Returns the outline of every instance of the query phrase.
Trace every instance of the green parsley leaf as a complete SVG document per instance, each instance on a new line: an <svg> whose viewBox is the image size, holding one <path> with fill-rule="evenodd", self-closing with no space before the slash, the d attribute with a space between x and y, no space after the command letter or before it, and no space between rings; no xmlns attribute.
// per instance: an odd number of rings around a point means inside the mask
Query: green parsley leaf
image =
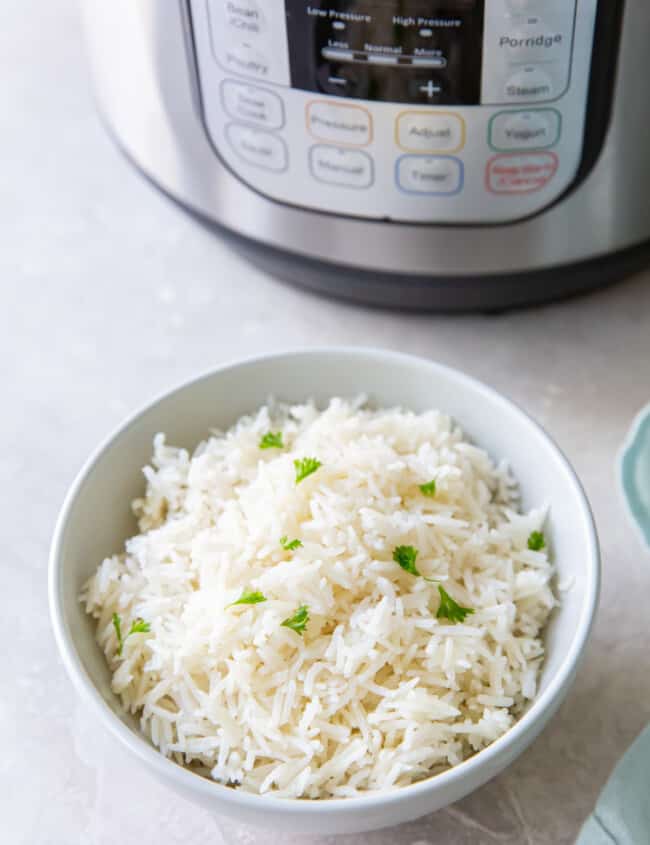
<svg viewBox="0 0 650 845"><path fill-rule="evenodd" d="M535 551L539 551L543 550L546 546L546 541L543 533L538 531L533 531L530 535L528 539L528 549Z"/></svg>
<svg viewBox="0 0 650 845"><path fill-rule="evenodd" d="M309 621L309 610L307 605L301 605L294 615L284 620L281 624L281 626L289 628L294 631L300 636L302 636Z"/></svg>
<svg viewBox="0 0 650 845"><path fill-rule="evenodd" d="M445 618L453 622L463 622L467 616L475 613L474 609L462 607L447 593L440 584L438 588L441 600L439 608L436 615L438 619Z"/></svg>
<svg viewBox="0 0 650 845"><path fill-rule="evenodd" d="M262 436L259 445L259 449L266 449L277 448L279 449L284 448L283 437L281 432L269 432Z"/></svg>
<svg viewBox="0 0 650 845"><path fill-rule="evenodd" d="M287 551L293 551L303 546L302 542L298 539L296 539L289 541L287 535L280 538L280 543L283 549Z"/></svg>
<svg viewBox="0 0 650 845"><path fill-rule="evenodd" d="M115 630L118 643L118 648L117 652L118 656L122 656L123 646L123 639L121 631L121 618L117 613L113 613L112 620L113 626Z"/></svg>
<svg viewBox="0 0 650 845"><path fill-rule="evenodd" d="M151 629L150 624L141 618L137 618L132 624L127 635L128 636L135 633L149 633Z"/></svg>
<svg viewBox="0 0 650 845"><path fill-rule="evenodd" d="M393 560L405 571L415 576L421 576L421 574L417 568L416 564L416 560L419 553L418 550L411 546L397 546L393 552Z"/></svg>
<svg viewBox="0 0 650 845"><path fill-rule="evenodd" d="M244 591L238 600L235 601L226 606L226 609L238 605L253 605L266 602L267 598L260 591Z"/></svg>
<svg viewBox="0 0 650 845"><path fill-rule="evenodd" d="M436 494L436 482L437 481L433 480L428 483L420 485L419 484L419 488L423 495L430 497L434 497Z"/></svg>
<svg viewBox="0 0 650 845"><path fill-rule="evenodd" d="M117 654L121 657L123 653L124 642L131 634L138 633L150 633L150 624L141 618L137 618L132 624L126 636L123 636L121 626L122 621L120 616L115 612L112 617L112 622L116 633L118 644Z"/></svg>
<svg viewBox="0 0 650 845"><path fill-rule="evenodd" d="M315 458L306 457L306 458L293 460L296 473L296 484L297 484L318 470L323 464Z"/></svg>
<svg viewBox="0 0 650 845"><path fill-rule="evenodd" d="M412 575L419 577L423 577L425 581L432 582L436 581L421 574L416 565L416 560L420 551L411 546L397 546L393 552L393 560L405 571Z"/></svg>

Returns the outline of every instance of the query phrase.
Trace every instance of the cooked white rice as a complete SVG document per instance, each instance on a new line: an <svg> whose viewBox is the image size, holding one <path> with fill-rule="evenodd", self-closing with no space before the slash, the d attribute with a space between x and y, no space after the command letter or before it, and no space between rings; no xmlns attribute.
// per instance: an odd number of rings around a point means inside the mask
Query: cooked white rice
<svg viewBox="0 0 650 845"><path fill-rule="evenodd" d="M311 403L298 406L269 405L224 433L216 432L193 453L166 445L163 434L155 436L152 465L145 468L146 495L133 503L141 533L127 541L124 553L104 560L81 596L97 623L97 636L113 674L112 687L162 753L216 780L252 792L304 798L344 797L405 785L457 764L505 733L534 696L543 650L541 635L555 601L551 586L553 570L545 552L528 550L528 535L543 528L545 508L523 515L517 512L517 487L507 468L467 441L450 418L434 410L420 415L400 410L368 411L358 402L334 399L323 413ZM438 583L460 604L476 611L458 623L436 616L440 602ZM406 572L392 558L398 545L415 546L419 571L434 583ZM150 632L126 635L120 657L112 614L120 615L123 637L138 617L150 624ZM303 636L281 624L301 605L309 606L309 620ZM315 456L323 465L298 485L293 460ZM260 439L267 431L282 432L284 448L259 449ZM262 592L267 602L226 608L246 591ZM282 536L303 542L295 551L285 551L279 543ZM436 479L436 496L424 496L418 486Z"/></svg>

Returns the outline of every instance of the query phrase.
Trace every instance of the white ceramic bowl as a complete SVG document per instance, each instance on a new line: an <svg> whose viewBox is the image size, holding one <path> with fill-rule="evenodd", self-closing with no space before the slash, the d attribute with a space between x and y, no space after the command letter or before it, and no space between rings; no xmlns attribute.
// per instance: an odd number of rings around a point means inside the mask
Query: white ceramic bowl
<svg viewBox="0 0 650 845"><path fill-rule="evenodd" d="M359 832L397 824L432 812L461 798L500 772L535 739L567 693L591 628L599 593L599 556L597 538L588 502L573 469L544 431L516 406L489 388L456 371L428 361L380 350L331 348L290 353L226 365L167 394L131 418L96 451L79 474L64 503L53 541L50 564L50 602L54 631L64 663L79 694L111 734L132 752L133 765L142 763L174 789L215 812L270 829L328 834ZM560 581L572 583L551 621L546 640L547 653L539 693L521 720L505 736L457 767L419 783L393 791L356 798L319 801L281 799L235 791L201 777L164 758L138 730L137 721L122 713L118 699L111 691L108 668L94 635L94 624L77 600L82 585L104 557L121 549L124 541L136 528L128 503L144 489L141 469L149 460L154 433L164 431L172 444L193 448L213 426L225 427L262 404L269 395L294 402L312 397L321 403L336 394L351 397L364 392L382 406L400 405L418 411L436 407L451 414L475 442L497 458L507 458L521 484L524 508L547 501L552 504L548 534Z"/></svg>

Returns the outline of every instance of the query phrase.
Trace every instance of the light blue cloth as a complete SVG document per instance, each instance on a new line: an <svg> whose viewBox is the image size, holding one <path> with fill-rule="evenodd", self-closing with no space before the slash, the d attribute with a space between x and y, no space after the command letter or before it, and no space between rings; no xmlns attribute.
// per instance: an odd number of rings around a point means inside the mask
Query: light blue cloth
<svg viewBox="0 0 650 845"><path fill-rule="evenodd" d="M648 727L637 740L618 765L603 792L593 813L585 824L576 845L650 845L650 727Z"/></svg>
<svg viewBox="0 0 650 845"><path fill-rule="evenodd" d="M635 742L615 769L598 802L596 808L585 824L576 845L650 845L650 727L648 727ZM650 547L650 404L636 418L623 449L619 467L619 479L628 509L646 544Z"/></svg>

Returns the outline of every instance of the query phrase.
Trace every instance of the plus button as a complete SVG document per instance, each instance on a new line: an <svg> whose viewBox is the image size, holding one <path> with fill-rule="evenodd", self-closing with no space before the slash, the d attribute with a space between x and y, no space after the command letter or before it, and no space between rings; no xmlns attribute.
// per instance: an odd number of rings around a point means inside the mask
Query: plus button
<svg viewBox="0 0 650 845"><path fill-rule="evenodd" d="M438 94L442 92L442 87L431 80L430 79L426 85L421 85L419 89L421 92L426 93L429 98L431 98Z"/></svg>

